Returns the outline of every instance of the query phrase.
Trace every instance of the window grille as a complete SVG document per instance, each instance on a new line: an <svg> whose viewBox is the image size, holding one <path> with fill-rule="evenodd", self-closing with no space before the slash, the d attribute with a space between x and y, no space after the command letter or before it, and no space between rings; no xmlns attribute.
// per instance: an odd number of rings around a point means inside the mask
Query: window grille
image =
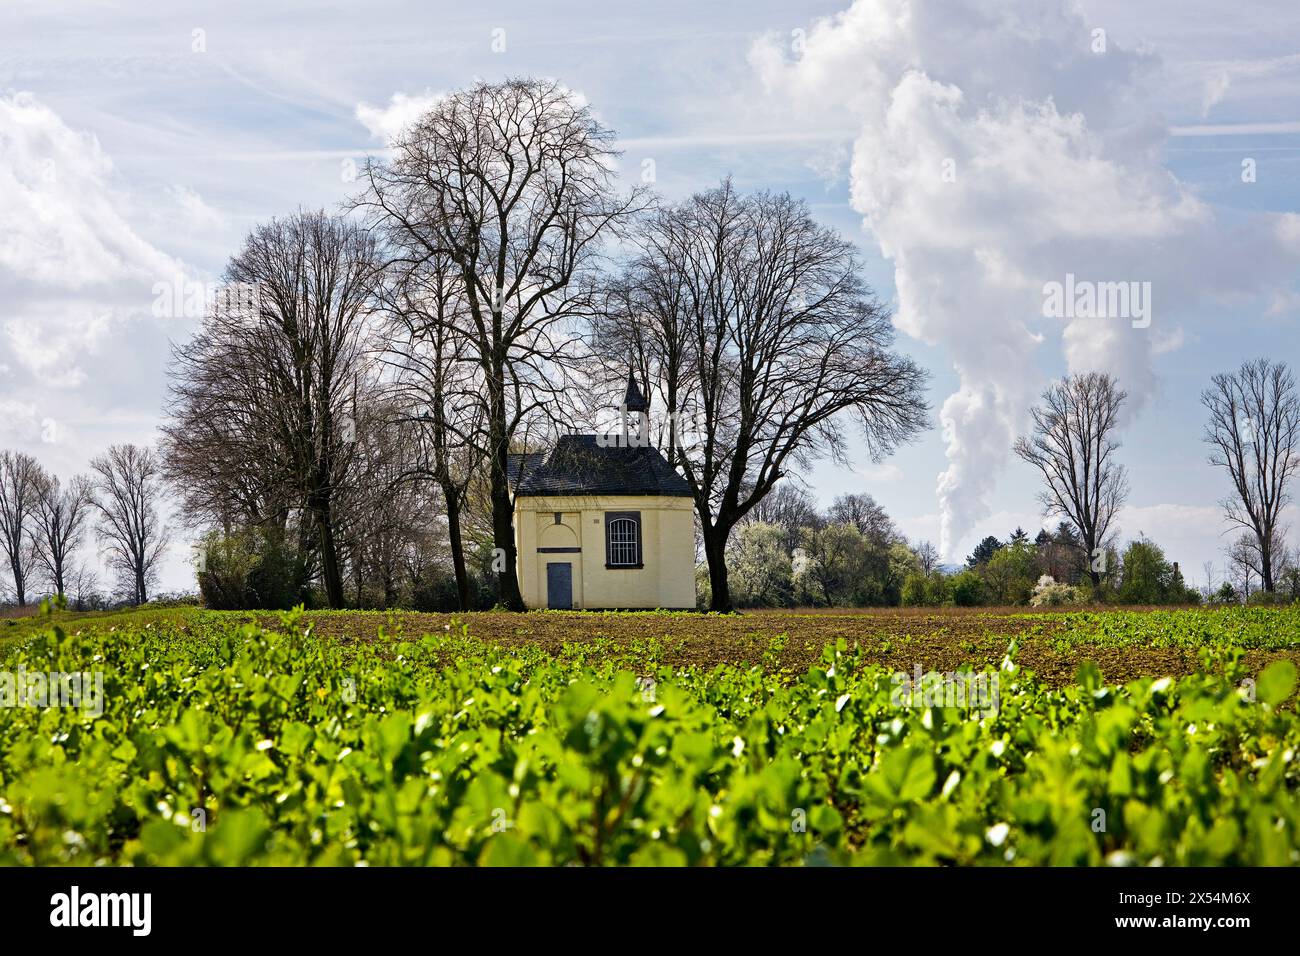
<svg viewBox="0 0 1300 956"><path fill-rule="evenodd" d="M620 517L608 522L608 544L609 564L613 566L634 566L639 564L639 523L634 518Z"/></svg>

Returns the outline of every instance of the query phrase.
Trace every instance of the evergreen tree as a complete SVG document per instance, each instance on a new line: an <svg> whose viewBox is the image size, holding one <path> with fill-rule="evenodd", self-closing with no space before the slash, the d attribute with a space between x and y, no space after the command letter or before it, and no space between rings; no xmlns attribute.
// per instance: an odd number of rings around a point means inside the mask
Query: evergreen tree
<svg viewBox="0 0 1300 956"><path fill-rule="evenodd" d="M1069 522L1060 521L1054 536L1056 543L1067 546L1077 548L1080 544L1079 538L1076 530Z"/></svg>
<svg viewBox="0 0 1300 956"><path fill-rule="evenodd" d="M996 537L989 535L979 542L967 560L967 567L975 568L988 562L992 557L1003 545Z"/></svg>

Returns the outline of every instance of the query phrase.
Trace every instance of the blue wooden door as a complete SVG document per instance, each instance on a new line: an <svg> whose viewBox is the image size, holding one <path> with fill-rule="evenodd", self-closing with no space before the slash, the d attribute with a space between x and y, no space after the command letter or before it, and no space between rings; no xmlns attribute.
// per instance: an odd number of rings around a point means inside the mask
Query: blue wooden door
<svg viewBox="0 0 1300 956"><path fill-rule="evenodd" d="M572 592L572 564L566 563L547 563L547 606L551 609L567 609L573 607Z"/></svg>

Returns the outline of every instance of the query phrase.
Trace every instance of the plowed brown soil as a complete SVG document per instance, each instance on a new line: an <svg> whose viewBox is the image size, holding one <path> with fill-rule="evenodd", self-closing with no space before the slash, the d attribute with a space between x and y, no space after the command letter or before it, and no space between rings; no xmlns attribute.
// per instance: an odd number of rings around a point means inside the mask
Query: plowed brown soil
<svg viewBox="0 0 1300 956"><path fill-rule="evenodd" d="M841 638L862 650L868 661L909 673L918 663L923 670L953 671L965 663L977 667L1001 662L1013 638L1018 646L1016 661L1053 687L1072 683L1082 661L1094 660L1108 683L1122 683L1139 677L1184 676L1200 670L1199 654L1193 649L1128 646L1120 647L1080 644L1065 652L1053 648L1049 638L1064 625L1059 617L1023 617L1025 609L871 609L823 612L760 611L731 615L606 614L587 612L473 612L465 614L309 614L315 634L346 640L377 640L379 629L397 624L406 638L442 632L458 623L467 624L470 635L505 647L532 645L553 653L568 645L607 639L631 651L651 640L659 642L658 660L669 665L763 664L799 672L820 661L822 648ZM1281 651L1247 651L1243 662L1253 674L1282 656L1300 663L1300 647Z"/></svg>

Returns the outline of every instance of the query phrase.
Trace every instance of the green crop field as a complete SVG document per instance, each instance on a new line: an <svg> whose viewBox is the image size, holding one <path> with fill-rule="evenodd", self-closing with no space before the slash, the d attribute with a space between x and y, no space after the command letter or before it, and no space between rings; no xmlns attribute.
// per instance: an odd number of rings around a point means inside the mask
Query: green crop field
<svg viewBox="0 0 1300 956"><path fill-rule="evenodd" d="M1295 707L1300 608L1039 614L918 612L742 615L533 613L444 616L319 612L271 616L174 609L98 615L56 614L0 623L0 862L11 864L631 865L972 864L1294 865L1300 862L1300 718ZM82 696L61 706L16 698L36 675L83 675Z"/></svg>

